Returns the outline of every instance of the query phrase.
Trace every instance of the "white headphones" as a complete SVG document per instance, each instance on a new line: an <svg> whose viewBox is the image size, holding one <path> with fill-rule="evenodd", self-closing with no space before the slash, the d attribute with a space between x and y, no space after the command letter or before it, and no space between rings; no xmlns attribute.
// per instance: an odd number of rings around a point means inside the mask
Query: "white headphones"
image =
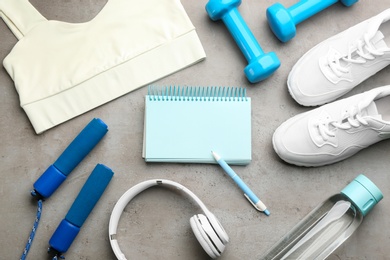
<svg viewBox="0 0 390 260"><path fill-rule="evenodd" d="M155 179L142 182L134 186L122 195L116 204L112 212L109 223L109 239L114 253L119 260L126 260L125 256L120 250L116 235L118 225L121 214L128 203L137 195L143 191L153 186L163 186L174 187L177 189L181 190L190 196L202 209L205 215L198 214L190 218L190 223L191 227L198 241L206 252L211 258L215 258L221 255L225 248L225 246L228 242L229 238L227 234L219 222L216 218L196 195L188 189L180 184L169 180L159 179Z"/></svg>

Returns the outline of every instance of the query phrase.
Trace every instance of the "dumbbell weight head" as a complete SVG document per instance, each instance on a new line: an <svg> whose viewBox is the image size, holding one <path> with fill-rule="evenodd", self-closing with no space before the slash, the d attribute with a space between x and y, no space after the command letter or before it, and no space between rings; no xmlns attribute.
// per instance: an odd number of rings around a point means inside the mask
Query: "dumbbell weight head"
<svg viewBox="0 0 390 260"><path fill-rule="evenodd" d="M251 83L255 83L264 80L274 73L280 66L280 61L277 56L274 52L270 52L268 53L264 53L266 54L260 56L256 59L251 60L249 64L245 67L244 72L247 78Z"/></svg>
<svg viewBox="0 0 390 260"><path fill-rule="evenodd" d="M289 12L283 5L279 3L275 3L275 4L271 6L267 9L266 14L270 28L279 40L283 42L286 42L293 38L296 34L296 26L294 21Z"/></svg>
<svg viewBox="0 0 390 260"><path fill-rule="evenodd" d="M223 15L232 9L237 7L241 4L241 0L210 0L206 5L206 10L210 18L214 21L221 19Z"/></svg>

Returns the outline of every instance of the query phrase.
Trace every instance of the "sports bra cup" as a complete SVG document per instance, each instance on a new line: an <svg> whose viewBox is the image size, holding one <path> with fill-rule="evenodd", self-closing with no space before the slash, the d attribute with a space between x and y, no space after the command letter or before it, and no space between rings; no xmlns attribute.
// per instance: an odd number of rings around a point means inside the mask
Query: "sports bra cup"
<svg viewBox="0 0 390 260"><path fill-rule="evenodd" d="M45 19L27 0L0 0L0 15L19 40L10 53L2 62L14 82L20 98L20 104L27 114L36 132L40 133L72 118L134 90L204 59L205 55L203 48L192 24L179 0L149 0L145 1L125 0L109 0L96 17L85 23L69 23Z"/></svg>

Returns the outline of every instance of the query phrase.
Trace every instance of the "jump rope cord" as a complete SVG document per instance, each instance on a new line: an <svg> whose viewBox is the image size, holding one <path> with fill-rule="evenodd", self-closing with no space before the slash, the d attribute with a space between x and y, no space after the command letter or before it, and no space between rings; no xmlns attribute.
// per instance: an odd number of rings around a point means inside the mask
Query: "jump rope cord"
<svg viewBox="0 0 390 260"><path fill-rule="evenodd" d="M41 216L42 210L42 199L38 200L38 206L36 215L34 223L29 238L27 242L20 260L25 260L27 255L29 251L37 230Z"/></svg>
<svg viewBox="0 0 390 260"><path fill-rule="evenodd" d="M32 229L32 230L29 237L25 247L22 255L20 258L20 260L26 260L27 255L29 251L35 236L40 221L42 210L43 200L39 198L38 203L37 211L35 219ZM56 254L52 259L53 260L64 259L66 258L62 255L60 255ZM33 197L37 197L37 195L34 190L31 193Z"/></svg>

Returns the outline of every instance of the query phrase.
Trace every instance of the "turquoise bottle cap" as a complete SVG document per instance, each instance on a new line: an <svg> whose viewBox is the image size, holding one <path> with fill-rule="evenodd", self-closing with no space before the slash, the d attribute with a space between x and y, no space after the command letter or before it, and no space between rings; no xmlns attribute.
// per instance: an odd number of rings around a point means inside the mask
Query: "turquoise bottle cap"
<svg viewBox="0 0 390 260"><path fill-rule="evenodd" d="M362 174L358 176L340 192L348 197L362 213L364 217L383 197L383 195L379 188L370 180Z"/></svg>

